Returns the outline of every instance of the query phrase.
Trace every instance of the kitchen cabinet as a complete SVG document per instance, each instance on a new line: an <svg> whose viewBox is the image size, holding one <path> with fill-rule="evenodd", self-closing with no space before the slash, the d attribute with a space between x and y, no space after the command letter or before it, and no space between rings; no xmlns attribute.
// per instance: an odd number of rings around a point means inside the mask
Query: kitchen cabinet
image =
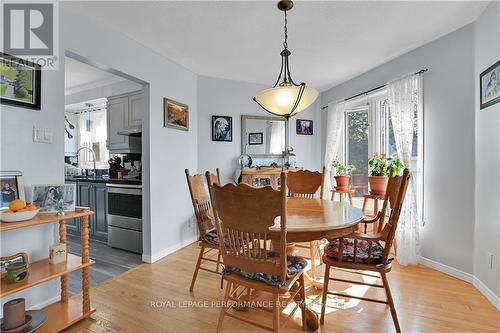
<svg viewBox="0 0 500 333"><path fill-rule="evenodd" d="M80 206L89 207L95 214L90 216L89 225L89 235L91 239L103 241L107 241L108 234L107 217L107 203L108 205L107 196L107 188L105 183L78 181L77 184L77 205ZM77 221L74 226L67 223L67 229L70 234L79 235L81 232Z"/></svg>
<svg viewBox="0 0 500 333"><path fill-rule="evenodd" d="M142 126L142 121L144 113L144 108L142 96L142 92L136 92L130 94L111 97L108 98L107 110L107 147L110 153L141 153L141 142L140 138L122 135L117 133L131 128L136 128Z"/></svg>

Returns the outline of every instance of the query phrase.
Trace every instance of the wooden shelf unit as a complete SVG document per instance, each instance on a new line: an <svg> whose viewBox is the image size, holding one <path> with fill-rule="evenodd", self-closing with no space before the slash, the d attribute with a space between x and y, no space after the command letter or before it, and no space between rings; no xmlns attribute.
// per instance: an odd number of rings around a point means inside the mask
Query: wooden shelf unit
<svg viewBox="0 0 500 333"><path fill-rule="evenodd" d="M41 260L30 264L29 267L29 276L22 282L12 284L7 283L6 279L1 278L1 284L0 297L5 297L12 294L39 284L64 275L95 263L92 259L87 263L82 263L81 257L72 254L68 254L67 262L53 265L49 263L48 259Z"/></svg>
<svg viewBox="0 0 500 333"><path fill-rule="evenodd" d="M48 319L36 332L59 332L79 321L90 316L95 310L90 308L90 275L89 266L95 263L89 256L89 216L95 213L88 209L78 209L74 212L70 212L62 216L55 214L40 214L31 220L18 222L0 223L0 233L33 226L59 222L59 239L60 243L66 243L66 221L70 219L80 218L81 223L81 234L82 256L68 254L67 262L53 265L46 259L30 263L29 268L29 275L25 281L13 284L8 284L5 278L2 276L0 295L4 297L53 279L60 278L61 286L61 300L42 309L48 314ZM68 273L82 269L82 303L68 298Z"/></svg>

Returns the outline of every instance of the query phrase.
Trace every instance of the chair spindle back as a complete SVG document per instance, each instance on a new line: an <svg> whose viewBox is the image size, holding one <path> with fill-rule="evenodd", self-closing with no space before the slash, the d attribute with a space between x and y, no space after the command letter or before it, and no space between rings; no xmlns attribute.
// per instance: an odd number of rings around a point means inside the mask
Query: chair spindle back
<svg viewBox="0 0 500 333"><path fill-rule="evenodd" d="M323 199L324 177L324 172L325 168L323 168L323 172L315 172L307 170L301 170L293 172L288 172L288 181L287 185L289 190L289 197L314 198L315 194L320 190L320 198Z"/></svg>
<svg viewBox="0 0 500 333"><path fill-rule="evenodd" d="M287 261L286 255L286 186L281 186L281 190L278 191L269 186L258 188L252 187L246 184L227 184L223 186L214 183L210 188L210 192L218 233L221 255L226 266L238 268L246 272L266 273L278 277L282 282L286 280ZM275 224L276 217L280 217L280 226L279 249L275 249L284 255L277 256L270 253L270 239L269 228ZM287 175L281 172L281 184L286 184ZM209 184L211 176L207 174Z"/></svg>
<svg viewBox="0 0 500 333"><path fill-rule="evenodd" d="M205 176L200 174L190 175L188 169L185 169L185 172L195 214L201 238L206 242L205 236L208 232L215 229L215 225L214 221L207 217L207 213L211 206L210 196ZM216 170L216 175L211 174L212 183L213 182L220 184L220 173L218 167Z"/></svg>

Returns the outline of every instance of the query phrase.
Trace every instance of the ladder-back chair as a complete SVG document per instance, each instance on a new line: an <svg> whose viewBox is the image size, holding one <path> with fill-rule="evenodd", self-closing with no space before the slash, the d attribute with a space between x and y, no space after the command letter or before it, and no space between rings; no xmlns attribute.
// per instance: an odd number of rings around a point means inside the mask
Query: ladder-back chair
<svg viewBox="0 0 500 333"><path fill-rule="evenodd" d="M288 195L291 197L308 198L313 198L318 195L323 200L324 180L324 173L325 167L322 172L315 172L307 170L301 170L293 172L289 172L287 176ZM320 241L313 241L309 243L298 243L294 245L299 248L304 248L309 250L309 256L311 263L311 274L313 278L316 278L316 258L318 258L321 264L321 258Z"/></svg>
<svg viewBox="0 0 500 333"><path fill-rule="evenodd" d="M332 240L326 248L322 259L326 265L322 298L322 306L320 322L324 323L327 295L333 295L387 304L389 305L392 318L397 332L401 331L386 274L391 271L391 260L389 255L396 231L397 225L410 176L409 170L405 169L402 176L393 176L392 171L388 183L382 210L374 219L364 221L365 225L364 232L356 232L343 238ZM386 300L381 300L344 294L328 291L329 281L336 281L367 285L371 287L385 288ZM360 271L371 271L379 274L383 284L373 284L331 277L330 272L331 267L361 274L369 275ZM372 223L379 220L378 230L374 233L366 233L366 223ZM389 212L388 217L385 212Z"/></svg>
<svg viewBox="0 0 500 333"><path fill-rule="evenodd" d="M219 242L220 250L224 263L223 281L227 282L224 293L223 301L218 322L217 333L221 330L225 315L274 332L280 332L299 307L302 311L302 324L305 328L305 292L303 270L307 263L303 258L286 256L286 186L281 186L280 192L268 186L261 188L255 188L245 184L227 184L223 186L214 183L210 188L210 192L219 238L225 240ZM231 301L239 302L238 296L246 292L249 296L251 291L272 293L272 303L273 323L272 327L266 326L260 321L254 321L234 312L231 308ZM271 236L268 228L273 226L279 216L281 232L274 237L275 247L279 252L272 251L270 246ZM295 307L283 322L281 318L282 309L295 299ZM286 184L286 173L281 173L281 184ZM286 297L286 301L280 302L280 296ZM259 310L270 310L267 308L255 308ZM294 284L298 279L299 287ZM207 175L209 182L211 177Z"/></svg>
<svg viewBox="0 0 500 333"><path fill-rule="evenodd" d="M211 206L210 198L206 181L206 176L200 174L190 175L188 169L185 169L185 172L189 189L197 223L200 235L200 240L198 243L200 250L189 291L193 291L194 286L198 273L200 269L212 273L220 274L220 270L221 256L219 250L217 234L214 221L206 215ZM211 177L213 182L220 184L220 173L217 167L216 174ZM216 269L214 270L208 267L201 266L206 262L211 262L216 264ZM213 255L217 251L217 260L205 255Z"/></svg>

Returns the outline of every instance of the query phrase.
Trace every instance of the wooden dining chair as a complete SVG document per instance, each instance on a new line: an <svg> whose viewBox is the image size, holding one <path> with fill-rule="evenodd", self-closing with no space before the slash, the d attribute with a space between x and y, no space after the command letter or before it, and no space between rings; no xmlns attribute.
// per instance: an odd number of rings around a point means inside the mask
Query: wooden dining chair
<svg viewBox="0 0 500 333"><path fill-rule="evenodd" d="M332 240L325 249L325 253L322 258L326 265L322 298L322 304L320 322L324 323L327 295L333 295L380 303L389 305L392 318L397 332L401 331L386 274L391 271L391 260L388 256L395 236L397 225L410 176L409 170L405 169L402 176L390 176L382 210L374 219L364 221L364 223L372 223L377 217L380 222L377 232L371 233L362 232L356 232L343 238ZM329 281L336 281L366 285L370 287L385 288L386 300L373 299L329 291ZM331 277L330 268L339 268L344 271L366 275L375 276L360 271L371 271L379 274L383 284L373 284ZM390 212L388 218L384 217L386 211Z"/></svg>
<svg viewBox="0 0 500 333"><path fill-rule="evenodd" d="M194 286L199 270L220 274L221 255L220 254L217 233L214 221L207 216L207 212L211 207L210 197L205 175L198 174L194 175L190 175L188 169L184 169L196 218L200 235L200 239L198 243L200 250L189 291L193 291ZM220 173L217 167L216 175L212 175L211 180L220 185ZM216 269L214 270L208 267L201 266L208 261L216 264ZM217 251L217 261L207 255L212 256Z"/></svg>
<svg viewBox="0 0 500 333"><path fill-rule="evenodd" d="M301 170L288 173L288 179L287 183L288 189L288 194L290 197L309 198L313 198L318 195L320 199L323 199L324 179L324 174L325 168L323 167L323 172L315 172L307 170ZM298 243L294 245L299 248L304 248L309 250L309 257L311 261L311 274L313 278L316 278L316 257L321 261L321 256L320 241L313 241L309 243Z"/></svg>
<svg viewBox="0 0 500 333"><path fill-rule="evenodd" d="M305 328L305 292L303 270L308 263L301 257L286 256L286 225L286 186L282 186L280 191L275 190L269 186L257 188L244 184L235 185L229 184L222 186L214 183L210 188L210 192L219 238L225 240L219 242L220 249L225 267L223 271L223 281L227 282L225 289L216 332L220 332L225 315L274 332L280 332L300 306L302 314L302 324ZM272 327L264 325L261 321L252 320L234 312L230 301L240 302L239 295L250 291L260 293L270 293L272 297ZM274 238L276 252L271 250L269 227L273 226L278 216L281 230L278 238ZM295 301L295 306L288 316L282 321L281 312L291 301ZM281 184L286 184L286 173L281 173ZM269 310L269 308L256 307L260 310ZM280 301L280 297L287 300ZM209 181L211 176L207 174ZM295 285L299 280L299 286Z"/></svg>

